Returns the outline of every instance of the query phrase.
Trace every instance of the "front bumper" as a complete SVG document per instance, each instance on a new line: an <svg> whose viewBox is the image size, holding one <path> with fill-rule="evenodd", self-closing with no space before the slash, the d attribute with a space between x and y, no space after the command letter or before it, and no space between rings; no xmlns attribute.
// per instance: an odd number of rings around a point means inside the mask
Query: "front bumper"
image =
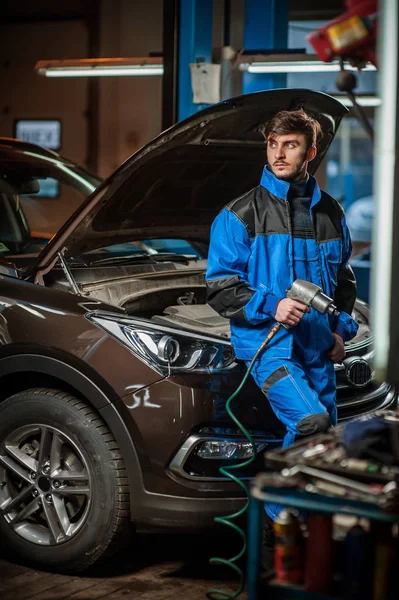
<svg viewBox="0 0 399 600"><path fill-rule="evenodd" d="M218 473L190 472L188 460L199 440L215 436L214 428L232 427L232 420L226 417L224 408L226 400L241 382L242 375L237 374L223 380L220 376L208 377L199 376L167 378L140 390L134 399L126 397L124 401L131 412L137 430L143 435L137 444L141 457L147 457L141 463L142 487L131 492L135 500L132 509L132 520L140 526L198 529L214 526L214 518L238 511L244 505L243 491L232 481L228 481ZM381 409L394 408L397 402L396 388L385 383L379 386L371 383L361 389L347 385L338 389L338 412L340 421ZM248 428L260 429L278 434L276 427L281 426L255 383L249 380L237 399L235 414ZM277 435L268 439L270 444L282 444ZM263 468L263 451L258 456L259 471ZM216 463L208 458L209 464L213 463L213 472ZM219 439L225 438L217 432ZM235 475L243 476L236 470Z"/></svg>
<svg viewBox="0 0 399 600"><path fill-rule="evenodd" d="M222 517L236 512L243 508L246 500L243 496L234 498L229 497L223 498L194 498L156 494L146 491L143 496L142 501L136 509L132 519L139 527L178 529L188 531L211 529L215 527L215 517Z"/></svg>

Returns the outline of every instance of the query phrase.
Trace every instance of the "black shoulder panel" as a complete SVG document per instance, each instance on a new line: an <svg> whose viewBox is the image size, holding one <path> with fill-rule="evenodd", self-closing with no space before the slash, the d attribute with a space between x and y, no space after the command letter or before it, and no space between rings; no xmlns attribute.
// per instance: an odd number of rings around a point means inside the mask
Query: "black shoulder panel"
<svg viewBox="0 0 399 600"><path fill-rule="evenodd" d="M321 242L336 239L342 239L342 233L341 220L343 216L343 210L339 203L335 199L325 192L322 192L320 200L313 209L314 228L315 228L317 242Z"/></svg>
<svg viewBox="0 0 399 600"><path fill-rule="evenodd" d="M252 240L255 236L254 217L254 204L257 188L253 188L241 196L235 199L225 207L236 216L243 224L246 228L249 236Z"/></svg>
<svg viewBox="0 0 399 600"><path fill-rule="evenodd" d="M266 189L262 186L257 186L242 196L236 199L226 206L245 226L251 239L258 235L265 235L278 233L289 234L289 218L287 202L273 195Z"/></svg>

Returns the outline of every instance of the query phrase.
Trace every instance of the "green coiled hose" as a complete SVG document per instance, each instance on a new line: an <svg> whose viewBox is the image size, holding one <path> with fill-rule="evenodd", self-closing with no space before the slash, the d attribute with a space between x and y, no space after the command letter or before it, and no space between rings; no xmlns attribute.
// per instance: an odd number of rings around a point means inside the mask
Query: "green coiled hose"
<svg viewBox="0 0 399 600"><path fill-rule="evenodd" d="M221 517L215 517L214 521L220 524L226 525L238 533L242 539L243 545L239 553L228 559L217 557L212 557L209 562L213 565L223 565L228 567L235 571L239 577L239 587L235 592L231 593L218 589L209 589L206 595L210 600L232 600L240 595L244 586L244 575L242 569L236 564L244 555L247 548L247 544L245 532L236 524L231 521L245 514L248 508L250 500L249 490L246 484L230 471L241 469L250 465L256 459L256 445L249 433L231 410L230 406L232 401L239 393L245 384L249 376L255 362L271 340L281 327L282 323L277 323L270 331L268 335L255 354L239 386L228 399L226 403L226 411L230 417L240 430L252 446L252 456L248 459L241 463L220 468L219 471L222 475L229 478L240 486L244 491L247 497L245 505L237 512Z"/></svg>

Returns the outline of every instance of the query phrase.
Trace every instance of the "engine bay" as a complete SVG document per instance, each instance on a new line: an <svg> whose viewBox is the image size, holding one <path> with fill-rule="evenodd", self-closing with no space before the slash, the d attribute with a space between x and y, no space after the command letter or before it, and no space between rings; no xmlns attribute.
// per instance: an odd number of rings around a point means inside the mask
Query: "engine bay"
<svg viewBox="0 0 399 600"><path fill-rule="evenodd" d="M73 269L72 273L81 294L86 297L98 300L112 306L123 308L128 315L148 319L158 323L212 336L230 338L230 329L229 320L222 317L206 303L205 275L206 261L198 261L195 268L174 263L147 266L141 265L118 267ZM360 326L357 335L348 345L354 347L370 344L369 309L365 303L357 300L353 315ZM64 272L60 269L54 269L46 284L50 287L71 291L70 286Z"/></svg>

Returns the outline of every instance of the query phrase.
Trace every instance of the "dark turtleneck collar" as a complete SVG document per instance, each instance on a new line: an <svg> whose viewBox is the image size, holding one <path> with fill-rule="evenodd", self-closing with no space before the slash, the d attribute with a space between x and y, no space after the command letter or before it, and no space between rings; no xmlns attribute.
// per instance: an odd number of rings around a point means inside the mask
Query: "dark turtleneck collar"
<svg viewBox="0 0 399 600"><path fill-rule="evenodd" d="M290 197L303 197L312 195L308 189L309 175L307 172L305 178L294 182L290 182L290 187L288 193Z"/></svg>
<svg viewBox="0 0 399 600"><path fill-rule="evenodd" d="M290 183L284 180L277 178L270 169L269 165L265 165L262 174L260 184L272 194L282 199L287 200L288 193L290 188ZM307 192L311 198L311 209L318 203L321 197L320 189L314 177L307 173L308 183L308 187Z"/></svg>

